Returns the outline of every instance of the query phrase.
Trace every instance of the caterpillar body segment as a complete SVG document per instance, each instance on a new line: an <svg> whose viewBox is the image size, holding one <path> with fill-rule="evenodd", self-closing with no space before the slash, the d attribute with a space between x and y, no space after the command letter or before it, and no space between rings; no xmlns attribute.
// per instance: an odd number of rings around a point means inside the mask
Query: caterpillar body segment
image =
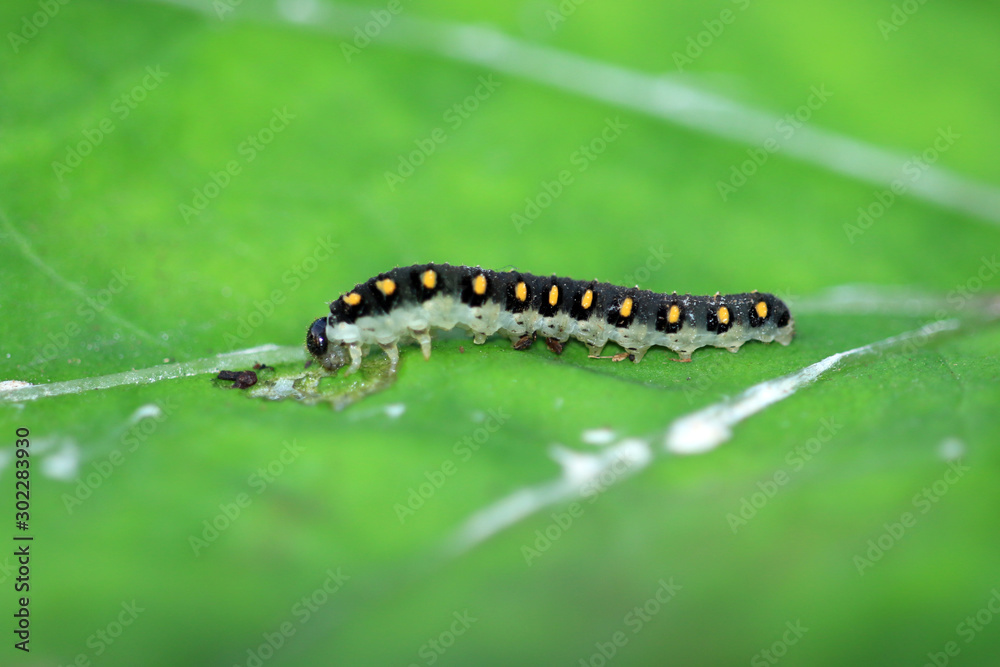
<svg viewBox="0 0 1000 667"><path fill-rule="evenodd" d="M426 359L431 355L431 329L468 329L477 345L496 333L510 338L516 349L526 349L536 337L542 337L556 354L571 337L587 344L591 357L599 357L608 341L619 345L627 352L614 358L629 358L638 363L652 346L664 346L678 353L680 361L689 361L694 350L706 346L723 347L735 352L749 340L790 344L795 326L787 306L773 294L755 292L708 296L665 294L599 282L444 264L424 264L396 268L355 286L330 304L330 315L316 320L307 331L306 346L310 354L331 372L349 364L348 373L355 372L372 346L377 344L388 355L393 373L399 361L398 343L417 341Z"/></svg>

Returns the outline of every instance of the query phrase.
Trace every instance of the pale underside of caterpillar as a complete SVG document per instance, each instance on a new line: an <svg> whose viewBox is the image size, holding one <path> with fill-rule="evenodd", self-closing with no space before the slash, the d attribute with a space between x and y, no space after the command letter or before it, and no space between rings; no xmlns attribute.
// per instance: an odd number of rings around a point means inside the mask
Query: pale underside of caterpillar
<svg viewBox="0 0 1000 667"><path fill-rule="evenodd" d="M382 347L395 373L399 361L398 343L417 341L426 359L430 357L432 327L447 330L458 327L468 330L478 345L495 333L509 337L517 350L527 349L537 336L543 337L552 351L560 354L564 343L572 337L588 345L590 357L600 357L607 342L614 342L626 351L610 358L639 362L650 347L661 345L677 352L681 361L690 361L692 352L707 345L736 351L749 340L790 344L795 326L786 305L772 294L755 292L727 295L701 296L665 294L593 281L581 281L553 276L545 277L514 271L497 272L476 267L426 264L395 268L358 285L330 304L330 316L317 319L307 331L306 346L310 354L331 372L350 363L347 374L355 372L373 344Z"/></svg>

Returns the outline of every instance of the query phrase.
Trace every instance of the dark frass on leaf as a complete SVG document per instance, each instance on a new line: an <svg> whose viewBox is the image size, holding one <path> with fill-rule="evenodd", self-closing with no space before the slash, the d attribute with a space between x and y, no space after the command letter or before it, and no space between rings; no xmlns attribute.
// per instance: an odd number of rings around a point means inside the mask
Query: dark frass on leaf
<svg viewBox="0 0 1000 667"><path fill-rule="evenodd" d="M254 371L238 371L222 370L216 377L216 379L227 381L233 381L233 384L228 388L237 389L246 389L256 384L258 380L257 375Z"/></svg>

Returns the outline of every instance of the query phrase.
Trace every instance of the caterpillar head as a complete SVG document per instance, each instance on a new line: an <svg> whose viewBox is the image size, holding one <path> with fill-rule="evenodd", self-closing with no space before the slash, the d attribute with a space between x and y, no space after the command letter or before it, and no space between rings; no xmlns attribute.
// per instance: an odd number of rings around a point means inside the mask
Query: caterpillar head
<svg viewBox="0 0 1000 667"><path fill-rule="evenodd" d="M319 318L313 322L307 332L305 343L308 351L326 370L335 371L348 362L348 356L344 347L336 344L331 345L326 334L327 318Z"/></svg>

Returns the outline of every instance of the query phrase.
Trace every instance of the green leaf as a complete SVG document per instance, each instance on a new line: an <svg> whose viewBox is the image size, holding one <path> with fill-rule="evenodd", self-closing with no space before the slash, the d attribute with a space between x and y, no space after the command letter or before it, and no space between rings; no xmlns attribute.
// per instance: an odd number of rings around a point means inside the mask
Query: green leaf
<svg viewBox="0 0 1000 667"><path fill-rule="evenodd" d="M0 380L36 384L0 388L0 475L9 537L31 535L30 591L20 593L13 546L0 559L1 606L10 642L21 593L29 598L32 664L777 664L989 664L999 650L996 510L1000 332L993 321L997 287L997 113L995 7L813 3L781 9L745 2L677 7L653 3L417 4L16 2L0 8L6 43L0 55ZM687 364L656 348L639 365L591 359L576 341L557 357L539 344L521 353L499 338L478 347L462 335L440 335L429 362L408 345L391 383L381 354L371 355L358 376L329 378L302 368L305 330L345 289L391 267L429 261L592 278L668 292L772 291L790 300L798 334L789 347L748 343L738 354L703 348ZM947 318L958 317L960 330L853 360L734 426L731 440L701 457L669 455L663 441L675 420L837 354ZM564 480L566 462L589 465L624 442L648 447L649 461L609 468L579 495ZM17 428L30 429L30 529L14 527ZM477 517L498 507L521 508L516 521L473 544L461 541ZM249 369L257 362L273 365L250 390L229 389L212 371ZM679 90L725 103L722 108L671 106ZM610 429L612 444L585 443L593 429ZM871 158L829 167L860 146ZM299 392L334 403L265 398Z"/></svg>

